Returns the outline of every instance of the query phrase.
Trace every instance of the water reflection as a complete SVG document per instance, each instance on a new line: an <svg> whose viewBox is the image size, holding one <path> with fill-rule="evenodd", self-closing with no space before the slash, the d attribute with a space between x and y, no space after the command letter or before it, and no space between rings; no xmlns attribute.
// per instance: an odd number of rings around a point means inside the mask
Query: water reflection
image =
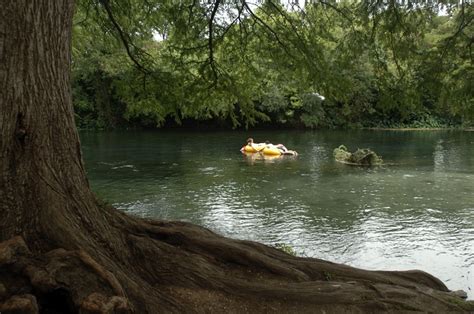
<svg viewBox="0 0 474 314"><path fill-rule="evenodd" d="M421 269L436 275L454 289L464 289L473 298L474 250L474 133L458 132L306 132L257 132L251 136L284 143L299 152L299 156L270 159L259 156L244 156L238 151L245 139L251 135L243 132L190 133L156 132L114 133L95 133L81 134L90 182L97 194L122 209L138 216L185 220L200 224L225 235L264 242L268 244L283 243L290 245L300 254L372 269ZM332 150L343 143L351 150L368 146L380 154L389 165L375 168L350 167L333 161Z"/></svg>
<svg viewBox="0 0 474 314"><path fill-rule="evenodd" d="M280 162L284 162L295 161L297 160L297 156L284 155L276 156L278 155L266 155L262 153L250 153L244 152L246 153L242 153L243 158L249 165L253 165L257 163L268 163L270 164Z"/></svg>

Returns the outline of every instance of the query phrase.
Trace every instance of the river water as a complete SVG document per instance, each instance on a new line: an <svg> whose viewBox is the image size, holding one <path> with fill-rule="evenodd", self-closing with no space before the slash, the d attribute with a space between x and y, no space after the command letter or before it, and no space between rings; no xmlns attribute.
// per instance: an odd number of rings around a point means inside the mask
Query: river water
<svg viewBox="0 0 474 314"><path fill-rule="evenodd" d="M90 183L98 196L130 214L161 219L190 221L231 237L258 241L271 245L288 245L302 256L315 257L368 269L395 270L420 269L437 276L452 290L463 289L468 293L470 299L474 299L474 132L449 131L313 131L203 132L142 132L81 133L83 150ZM250 135L258 142L267 140L283 144L299 152L298 158L261 159L245 158L238 150ZM334 161L332 150L342 143L351 150L368 147L380 154L388 165L371 168L347 166Z"/></svg>

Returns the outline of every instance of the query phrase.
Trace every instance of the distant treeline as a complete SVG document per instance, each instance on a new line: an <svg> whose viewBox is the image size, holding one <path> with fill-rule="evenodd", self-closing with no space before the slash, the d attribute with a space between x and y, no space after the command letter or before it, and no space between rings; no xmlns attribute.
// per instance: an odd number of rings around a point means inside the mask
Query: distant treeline
<svg viewBox="0 0 474 314"><path fill-rule="evenodd" d="M89 10L86 2L80 2L75 16L73 54L73 95L78 127L89 129L175 127L179 126L232 128L253 127L329 128L387 127L451 127L472 125L474 118L474 68L473 64L474 12L472 3L439 6L431 2L381 2L377 1L349 2L314 2L301 8L267 0L255 7L239 1L217 5L200 2L160 4L153 10L138 0L131 0L127 6L114 8L117 25L112 24L105 12Z"/></svg>

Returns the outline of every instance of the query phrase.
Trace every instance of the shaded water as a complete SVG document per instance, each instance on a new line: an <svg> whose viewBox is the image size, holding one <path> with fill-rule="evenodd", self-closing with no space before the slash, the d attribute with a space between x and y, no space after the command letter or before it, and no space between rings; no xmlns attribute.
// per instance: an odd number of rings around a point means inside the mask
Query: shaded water
<svg viewBox="0 0 474 314"><path fill-rule="evenodd" d="M258 132L137 132L85 133L81 134L86 165L92 187L99 196L125 211L139 216L188 221L207 227L221 234L237 238L253 240L273 245L279 243L289 245L299 254L370 269L398 270L421 269L439 277L451 290L464 289L471 300L474 296L474 132L422 131L320 131L316 132L286 131ZM239 149L249 135L260 141L268 139L275 143L282 143L301 154L297 158L254 160L241 156ZM389 165L375 168L352 167L335 162L331 150L343 143L351 150L361 147L370 147L380 154Z"/></svg>

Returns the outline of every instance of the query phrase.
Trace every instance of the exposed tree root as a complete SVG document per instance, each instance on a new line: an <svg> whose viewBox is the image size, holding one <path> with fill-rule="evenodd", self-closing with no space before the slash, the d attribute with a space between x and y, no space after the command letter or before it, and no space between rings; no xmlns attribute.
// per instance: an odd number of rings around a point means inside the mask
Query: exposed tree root
<svg viewBox="0 0 474 314"><path fill-rule="evenodd" d="M85 251L67 251L63 249L58 249L42 255L36 255L32 254L21 237L16 237L0 244L0 281L5 291L0 297L3 302L0 306L0 313L36 313L40 310L49 313L72 313L80 311L84 313L130 313L131 311L121 285L113 275L98 264Z"/></svg>
<svg viewBox="0 0 474 314"><path fill-rule="evenodd" d="M465 301L451 294L442 282L429 274L419 271L394 272L380 271L367 271L316 259L294 257L276 249L254 242L228 239L217 235L207 229L186 223L140 220L118 213L111 225L121 228L124 245L119 248L103 248L99 251L91 251L91 247L75 250L59 248L45 253L32 253L20 236L13 238L0 244L0 313L34 313L40 312L61 313L106 313L213 312L238 313L247 312L350 313L419 311L424 312L465 312L474 311L474 303Z"/></svg>

